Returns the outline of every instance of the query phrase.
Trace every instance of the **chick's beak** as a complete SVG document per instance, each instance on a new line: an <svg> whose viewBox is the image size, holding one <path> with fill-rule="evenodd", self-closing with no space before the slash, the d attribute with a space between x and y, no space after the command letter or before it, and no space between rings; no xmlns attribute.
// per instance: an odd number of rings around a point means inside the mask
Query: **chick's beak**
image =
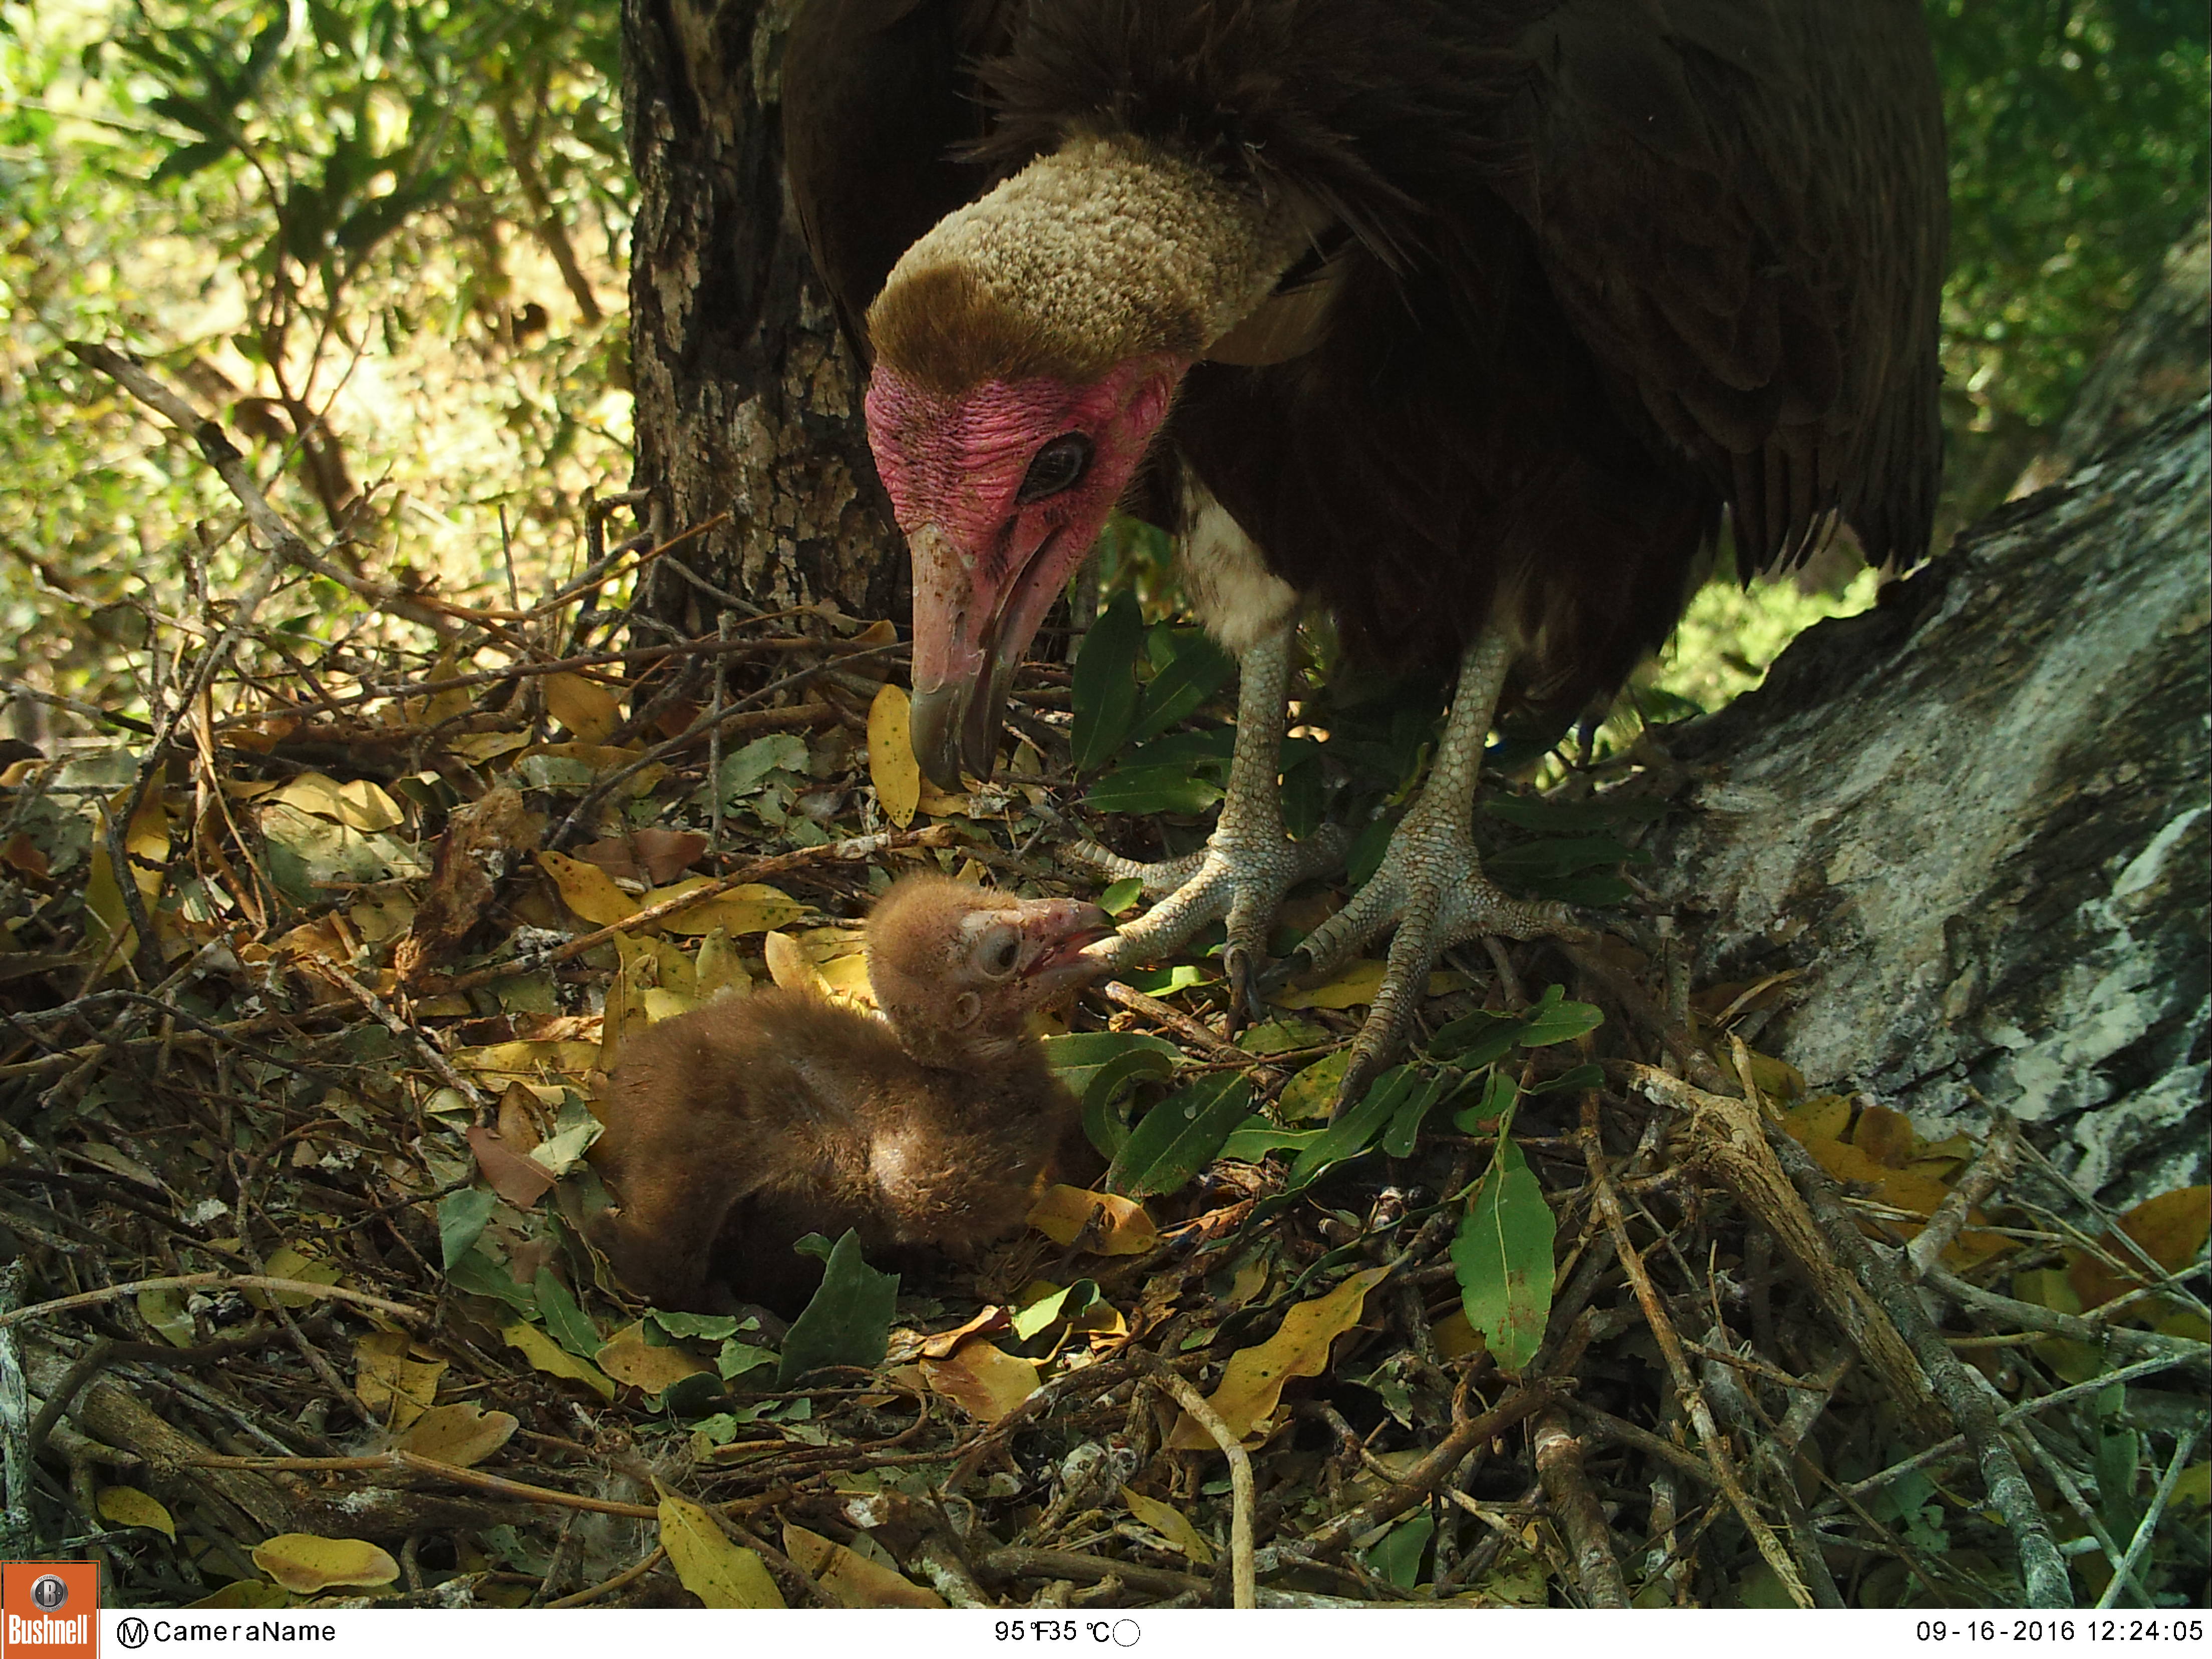
<svg viewBox="0 0 2212 1659"><path fill-rule="evenodd" d="M1103 964L1085 948L1114 935L1115 928L1109 915L1096 904L1073 900L1036 900L1024 902L1020 919L1023 943L1018 971L1023 980L1033 987L1054 989L1088 982L1103 971Z"/></svg>

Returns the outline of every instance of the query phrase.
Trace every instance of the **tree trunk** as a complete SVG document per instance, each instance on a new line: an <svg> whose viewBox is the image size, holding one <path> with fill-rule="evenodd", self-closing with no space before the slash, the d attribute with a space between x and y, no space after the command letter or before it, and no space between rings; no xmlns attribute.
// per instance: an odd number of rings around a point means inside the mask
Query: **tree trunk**
<svg viewBox="0 0 2212 1659"><path fill-rule="evenodd" d="M1790 1060L1818 1086L1870 1091L1930 1127L2009 1111L2083 1188L2116 1204L2203 1179L2206 1170L2208 833L2207 404L2200 400L2043 493L2002 508L1867 613L1809 629L1782 656L1760 690L1668 741L1699 780L1652 842L1665 896L1695 925L1707 981L1748 981L1787 969L1801 975L1754 1045Z"/></svg>
<svg viewBox="0 0 2212 1659"><path fill-rule="evenodd" d="M763 609L832 601L852 616L890 616L905 568L866 446L857 377L786 200L776 85L788 0L625 0L623 15L625 116L638 192L630 281L630 360L635 402L636 488L651 491L648 524L659 542L730 515L684 542L656 568L635 612L687 635L711 631L714 604L668 566L670 558Z"/></svg>

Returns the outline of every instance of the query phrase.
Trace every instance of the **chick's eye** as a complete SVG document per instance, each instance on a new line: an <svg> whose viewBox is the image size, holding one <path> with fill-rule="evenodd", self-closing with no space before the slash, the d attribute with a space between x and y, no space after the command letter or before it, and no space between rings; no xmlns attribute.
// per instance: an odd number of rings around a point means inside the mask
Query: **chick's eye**
<svg viewBox="0 0 2212 1659"><path fill-rule="evenodd" d="M1072 488L1088 472L1096 450L1091 439L1080 432L1070 432L1052 439L1038 450L1033 458L1017 495L1017 502L1025 505L1039 501Z"/></svg>
<svg viewBox="0 0 2212 1659"><path fill-rule="evenodd" d="M992 942L987 946L984 957L985 970L994 976L1002 977L1011 974L1016 966L1019 952L1019 939L1010 933Z"/></svg>

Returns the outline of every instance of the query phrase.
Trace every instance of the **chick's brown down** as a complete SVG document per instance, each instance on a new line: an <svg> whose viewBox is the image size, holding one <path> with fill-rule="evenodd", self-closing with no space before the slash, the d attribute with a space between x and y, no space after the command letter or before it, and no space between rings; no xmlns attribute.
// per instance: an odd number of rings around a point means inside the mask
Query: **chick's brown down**
<svg viewBox="0 0 2212 1659"><path fill-rule="evenodd" d="M818 1265L792 1249L810 1231L836 1238L850 1228L877 1266L944 1255L961 1259L1017 1228L1048 1178L1087 1173L1078 1103L1051 1073L1026 1017L1099 973L1084 949L1111 931L1097 907L1068 900L1021 900L938 877L902 880L879 901L866 926L867 968L883 1020L809 995L779 990L725 1000L653 1027L635 1040L601 1098L606 1129L592 1156L619 1204L596 1224L592 1235L628 1288L662 1308L713 1311L744 1300L796 1312L819 1279Z"/></svg>

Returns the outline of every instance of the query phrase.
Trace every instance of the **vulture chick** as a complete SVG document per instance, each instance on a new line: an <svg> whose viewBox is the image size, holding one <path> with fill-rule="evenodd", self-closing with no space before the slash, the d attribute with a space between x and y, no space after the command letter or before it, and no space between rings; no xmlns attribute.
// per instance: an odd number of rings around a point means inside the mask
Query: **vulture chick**
<svg viewBox="0 0 2212 1659"><path fill-rule="evenodd" d="M1084 950L1111 931L1097 907L1065 899L1024 901L937 877L903 879L876 904L866 926L867 969L882 1020L805 994L775 989L720 1000L651 1028L630 1043L601 1101L606 1127L592 1156L619 1201L597 1224L594 1237L629 1288L662 1308L714 1310L734 1297L795 1313L819 1279L818 1265L793 1253L794 1242L812 1231L835 1238L851 1228L877 1261L935 1251L960 1257L1018 1227L1051 1170L1086 1174L1078 1103L1054 1076L1026 1023L1030 1013L1097 976L1100 966Z"/></svg>
<svg viewBox="0 0 2212 1659"><path fill-rule="evenodd" d="M1742 574L1797 561L1848 520L1869 560L1915 561L1926 551L1939 470L1937 319L1947 215L1940 98L1917 0L810 0L792 27L783 112L793 195L823 278L872 371L865 403L873 455L914 559L915 747L940 784L993 770L1005 688L1024 648L1116 503L1130 497L1181 531L1186 581L1201 619L1242 660L1240 720L1226 802L1202 858L1141 872L1168 898L1106 948L1116 963L1155 957L1224 916L1233 981L1253 973L1279 897L1326 850L1285 841L1276 789L1296 617L1308 600L1327 606L1352 647L1390 665L1456 664L1459 681L1427 781L1371 881L1292 960L1324 972L1394 924L1389 971L1346 1076L1350 1100L1400 1041L1431 961L1455 941L1571 927L1565 908L1514 902L1483 876L1470 832L1484 741L1502 703L1564 726L1604 699L1671 633L1725 524Z"/></svg>

